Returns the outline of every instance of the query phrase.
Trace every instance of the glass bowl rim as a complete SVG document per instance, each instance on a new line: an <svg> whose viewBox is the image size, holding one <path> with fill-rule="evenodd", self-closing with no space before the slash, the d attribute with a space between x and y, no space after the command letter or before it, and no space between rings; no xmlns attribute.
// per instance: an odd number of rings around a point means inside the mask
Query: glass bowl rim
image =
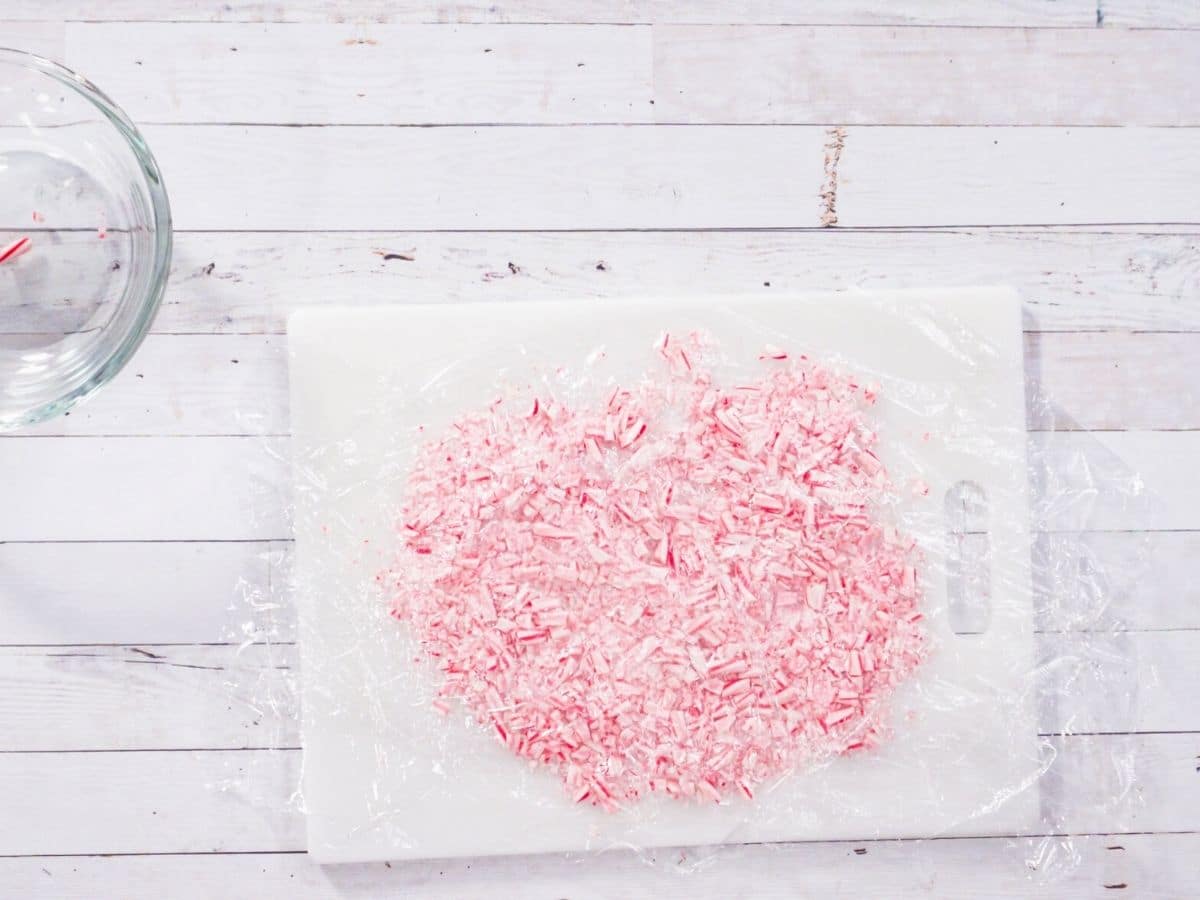
<svg viewBox="0 0 1200 900"><path fill-rule="evenodd" d="M0 420L0 431L39 423L67 411L110 380L122 369L145 338L164 295L173 251L173 236L170 206L159 167L143 136L122 109L93 83L64 65L31 52L0 46L0 63L11 63L47 76L74 91L98 110L114 127L136 159L144 186L150 201L153 220L153 253L149 288L143 293L133 291L133 282L127 283L116 303L121 307L136 307L138 313L111 350L89 361L81 383L59 396L22 411L16 417Z"/></svg>

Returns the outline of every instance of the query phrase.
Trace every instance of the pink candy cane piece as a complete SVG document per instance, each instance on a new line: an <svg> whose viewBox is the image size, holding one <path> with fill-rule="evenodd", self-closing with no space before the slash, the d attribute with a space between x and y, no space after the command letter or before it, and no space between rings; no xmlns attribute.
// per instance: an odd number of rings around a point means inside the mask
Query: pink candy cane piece
<svg viewBox="0 0 1200 900"><path fill-rule="evenodd" d="M775 360L783 360L788 358L787 352L771 344L767 344L759 356L760 361L768 359Z"/></svg>
<svg viewBox="0 0 1200 900"><path fill-rule="evenodd" d="M28 237L21 237L0 251L0 263L16 258L31 249L32 244Z"/></svg>

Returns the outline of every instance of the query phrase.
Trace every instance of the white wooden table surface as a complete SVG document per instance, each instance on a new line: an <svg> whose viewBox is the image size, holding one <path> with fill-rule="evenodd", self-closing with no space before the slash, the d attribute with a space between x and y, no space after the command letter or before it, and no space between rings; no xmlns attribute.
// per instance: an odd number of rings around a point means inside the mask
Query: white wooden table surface
<svg viewBox="0 0 1200 900"><path fill-rule="evenodd" d="M0 897L596 897L600 896L1193 897L1200 892L1200 478L1200 4L1193 0L845 0L461 0L175 0L3 0L0 44L39 50L92 77L141 124L164 169L178 230L171 284L150 338L116 383L69 417L0 441ZM1100 622L1048 612L1038 622L1049 647L1089 643L1077 629L1118 626L1130 660L1080 719L1061 709L1039 723L1057 749L1055 826L1039 837L809 844L729 850L691 874L681 852L575 860L556 857L317 868L305 858L302 814L293 800L301 761L295 715L294 615L288 597L286 314L301 304L808 289L1000 282L1015 285L1026 297L1030 444L1037 471L1084 489L1092 476L1138 472L1152 502L1099 502L1091 515L1041 507L1037 552L1066 567L1085 544L1113 578L1111 602ZM1123 785L1109 759L1134 759L1128 803L1102 802Z"/></svg>

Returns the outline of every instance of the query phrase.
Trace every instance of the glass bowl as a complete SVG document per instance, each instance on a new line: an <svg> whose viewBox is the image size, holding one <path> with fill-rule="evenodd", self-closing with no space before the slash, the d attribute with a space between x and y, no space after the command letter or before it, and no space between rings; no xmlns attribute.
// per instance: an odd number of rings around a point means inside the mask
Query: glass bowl
<svg viewBox="0 0 1200 900"><path fill-rule="evenodd" d="M93 84L60 65L24 52L0 48L0 259L0 303L0 431L32 424L66 411L113 377L137 348L150 325L165 288L172 246L169 205L159 170L143 138L124 113Z"/></svg>

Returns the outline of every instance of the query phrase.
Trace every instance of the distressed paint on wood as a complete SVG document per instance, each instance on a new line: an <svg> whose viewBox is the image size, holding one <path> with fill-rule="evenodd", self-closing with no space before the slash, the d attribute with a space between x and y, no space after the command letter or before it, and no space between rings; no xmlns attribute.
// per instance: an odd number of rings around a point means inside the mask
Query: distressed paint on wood
<svg viewBox="0 0 1200 900"><path fill-rule="evenodd" d="M209 435L281 435L290 433L286 338L278 335L176 335L152 335L143 345L136 360L106 390L65 417L21 433L40 436ZM1037 431L1200 429L1200 389L1195 386L1191 363L1200 356L1200 333L1050 333L1027 334L1025 352L1028 427ZM1153 393L1145 391L1146 384L1156 385Z"/></svg>
<svg viewBox="0 0 1200 900"><path fill-rule="evenodd" d="M1025 302L1027 331L1137 330L1200 331L1200 235L1184 233L1099 233L1077 230L883 232L831 229L822 231L519 233L178 233L172 273L164 303L153 325L154 332L283 332L288 313L314 303L358 304L403 302L502 301L512 299L560 300L674 293L713 294L1004 284L1017 288Z"/></svg>
<svg viewBox="0 0 1200 900"><path fill-rule="evenodd" d="M258 25L101 24L79 23L67 26L68 62L121 99L126 111L140 123L332 123L355 124L632 122L653 120L650 27L546 25L459 27L435 25Z"/></svg>
<svg viewBox="0 0 1200 900"><path fill-rule="evenodd" d="M719 228L818 227L825 129L800 126L386 128L382 127L306 128L150 125L143 129L170 185L176 222L181 229L420 230ZM837 202L841 227L900 227L1166 223L1196 224L1200 207L1200 129L851 127L847 129Z"/></svg>
<svg viewBox="0 0 1200 900"><path fill-rule="evenodd" d="M1142 223L1189 223L1200 217L1200 130L1124 128L957 128L896 128L849 128L840 168L839 225L854 227Z"/></svg>
<svg viewBox="0 0 1200 900"><path fill-rule="evenodd" d="M1200 125L1200 36L1191 32L1102 29L778 27L690 25L502 25L465 28L439 25L88 23L66 25L66 61L115 95L140 123L405 124L452 123L748 123L900 125ZM1046 91L1045 59L1054 58L1056 90Z"/></svg>
<svg viewBox="0 0 1200 900"><path fill-rule="evenodd" d="M125 644L205 644L251 640L294 641L295 624L285 557L290 551L290 542L242 541L147 541L128 542L0 543L0 620L5 623L1 643L16 645Z"/></svg>
<svg viewBox="0 0 1200 900"><path fill-rule="evenodd" d="M756 28L660 25L653 30L655 111L659 121L873 125L1200 125L1200 35L1184 31L973 29ZM1047 89L1046 59L1054 59L1053 89Z"/></svg>
<svg viewBox="0 0 1200 900"><path fill-rule="evenodd" d="M416 23L482 24L501 23L648 23L661 22L765 24L948 25L1047 27L1095 27L1097 14L1094 0L1015 0L1000 5L983 0L919 0L897 8L863 0L831 4L817 0L748 0L732 5L721 0L690 0L685 5L669 0L507 0L498 3L493 0L295 0L239 0L235 3L212 0L112 0L100 6L82 0L57 0L51 17L41 0L9 0L3 13L8 20L32 19L132 21L190 21ZM1145 4L1146 0L1132 0L1124 5Z"/></svg>

